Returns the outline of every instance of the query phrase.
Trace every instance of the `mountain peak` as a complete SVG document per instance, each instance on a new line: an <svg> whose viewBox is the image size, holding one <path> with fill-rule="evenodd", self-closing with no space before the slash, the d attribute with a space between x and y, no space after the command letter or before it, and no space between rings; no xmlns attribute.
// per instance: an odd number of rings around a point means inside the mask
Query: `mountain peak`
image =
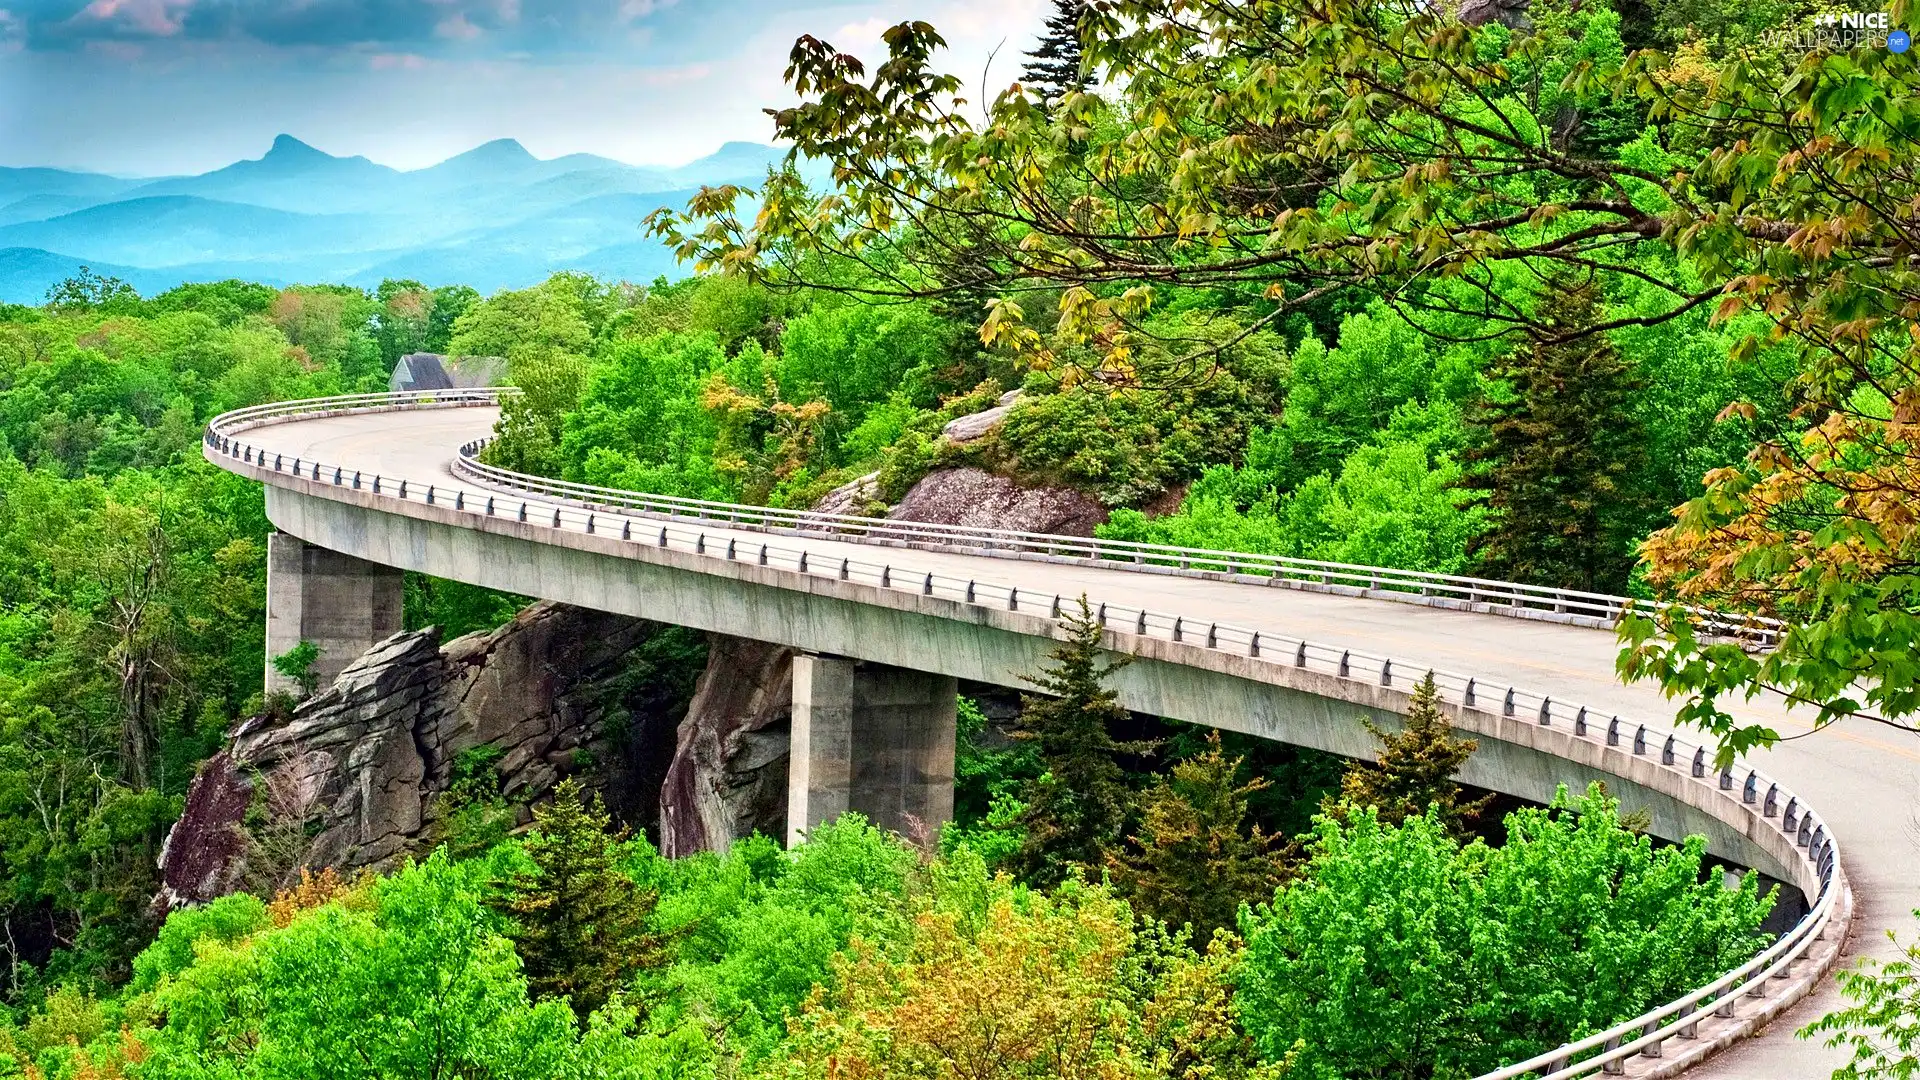
<svg viewBox="0 0 1920 1080"><path fill-rule="evenodd" d="M539 160L514 138L500 138L485 143L468 152L469 155L502 162L511 161L524 161L529 162Z"/></svg>
<svg viewBox="0 0 1920 1080"><path fill-rule="evenodd" d="M327 158L331 156L290 135L282 133L276 136L268 152L263 160L289 160Z"/></svg>

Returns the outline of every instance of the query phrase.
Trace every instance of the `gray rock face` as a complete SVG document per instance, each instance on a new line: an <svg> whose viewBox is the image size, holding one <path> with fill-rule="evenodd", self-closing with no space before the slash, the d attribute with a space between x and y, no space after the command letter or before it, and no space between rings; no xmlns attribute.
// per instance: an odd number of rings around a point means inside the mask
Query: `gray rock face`
<svg viewBox="0 0 1920 1080"><path fill-rule="evenodd" d="M812 512L840 515L859 515L865 512L868 505L878 497L879 472L866 474L830 491L810 508Z"/></svg>
<svg viewBox="0 0 1920 1080"><path fill-rule="evenodd" d="M162 904L170 908L231 892L244 877L271 879L300 867L384 867L432 842L452 768L464 751L486 745L504 752L496 766L504 793L523 808L576 768L594 782L612 750L609 721L625 717L626 661L657 627L642 620L540 602L491 633L467 635L440 648L437 631L402 632L382 641L346 668L331 687L300 704L289 717L256 716L235 727L226 749L205 765L190 789L184 814L170 833L161 858ZM260 849L245 832L247 812L258 803L283 835L296 838L286 867L247 867Z"/></svg>
<svg viewBox="0 0 1920 1080"><path fill-rule="evenodd" d="M1530 0L1462 0L1459 7L1459 18L1464 24L1476 26L1497 22L1513 29L1526 29L1532 25L1529 14Z"/></svg>
<svg viewBox="0 0 1920 1080"><path fill-rule="evenodd" d="M1095 527L1107 520L1107 510L1098 501L1075 489L1060 487L1023 487L1012 480L971 467L933 471L914 486L888 516L900 520L1083 536L1092 536Z"/></svg>
<svg viewBox="0 0 1920 1080"><path fill-rule="evenodd" d="M792 697L792 648L712 633L707 665L677 734L675 755L661 790L660 849L672 858L704 850L721 850L756 831L777 838L785 836L787 779Z"/></svg>
<svg viewBox="0 0 1920 1080"><path fill-rule="evenodd" d="M995 406L974 414L958 417L948 422L942 429L942 436L954 443L964 443L976 440L986 435L1003 421L1023 393L1017 389L1002 394Z"/></svg>

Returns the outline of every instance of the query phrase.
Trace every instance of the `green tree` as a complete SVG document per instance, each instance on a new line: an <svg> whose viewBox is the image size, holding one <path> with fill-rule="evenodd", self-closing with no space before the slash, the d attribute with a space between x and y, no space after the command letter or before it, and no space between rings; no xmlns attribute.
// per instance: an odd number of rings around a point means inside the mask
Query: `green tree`
<svg viewBox="0 0 1920 1080"><path fill-rule="evenodd" d="M1585 332L1602 320L1597 287L1590 281L1553 283L1541 303L1542 337L1496 363L1487 374L1502 385L1477 403L1467 419L1478 435L1465 454L1470 473L1461 483L1491 510L1488 530L1473 539L1468 548L1485 576L1546 586L1616 593L1624 590L1635 558L1635 544L1650 523L1646 498L1631 483L1639 475L1643 441L1631 406L1641 381L1604 335Z"/></svg>
<svg viewBox="0 0 1920 1080"><path fill-rule="evenodd" d="M480 902L486 880L478 864L457 865L440 853L375 885L370 901L336 901L296 914L289 925L231 942L202 937L192 965L164 979L154 1000L166 1023L148 1034L149 1054L139 1074L161 1080L227 1080L319 1076L371 1080L393 1077L450 1080L458 1077L505 1076L542 1080L592 1075L662 1077L693 1066L701 1048L685 1040L634 1035L632 1010L609 1008L596 1015L583 1033L561 1001L532 1002L511 943L496 932L498 918Z"/></svg>
<svg viewBox="0 0 1920 1080"><path fill-rule="evenodd" d="M1049 102L1058 101L1069 93L1083 91L1089 86L1079 28L1086 0L1054 0L1053 10L1045 20L1044 31L1035 47L1027 53L1028 60L1022 69L1022 84Z"/></svg>
<svg viewBox="0 0 1920 1080"><path fill-rule="evenodd" d="M1433 674L1429 672L1414 689L1401 732L1386 731L1368 720L1361 721L1382 745L1375 763L1351 763L1341 785L1340 798L1351 805L1375 808L1381 821L1392 826L1410 818L1431 816L1455 835L1465 835L1492 797L1463 802L1459 785L1452 779L1477 748L1477 740L1456 738L1438 706L1438 696Z"/></svg>
<svg viewBox="0 0 1920 1080"><path fill-rule="evenodd" d="M99 310L121 312L136 310L141 298L131 285L118 278L96 273L88 266L81 266L75 275L51 286L46 295L47 306L59 310Z"/></svg>
<svg viewBox="0 0 1920 1080"><path fill-rule="evenodd" d="M322 652L316 643L308 640L302 640L286 652L272 658L272 663L276 672L282 676L294 681L299 688L301 698L312 697L317 687L317 677L314 668Z"/></svg>
<svg viewBox="0 0 1920 1080"><path fill-rule="evenodd" d="M1435 812L1388 827L1371 808L1350 808L1343 818L1324 816L1317 822L1305 871L1251 918L1237 1001L1248 1032L1270 1061L1297 1053L1297 1069L1311 1077L1389 1078L1476 1075L1638 1014L1716 976L1757 951L1767 938L1759 929L1773 898L1759 894L1756 874L1729 891L1705 862L1703 837L1656 848L1650 838L1621 826L1617 804L1595 788L1579 799L1557 798L1553 809L1517 811L1506 818L1508 840L1499 849L1455 840Z"/></svg>
<svg viewBox="0 0 1920 1080"><path fill-rule="evenodd" d="M1026 679L1042 692L1026 695L1014 737L1034 745L1044 773L1022 789L1024 842L1013 863L1025 880L1048 887L1063 881L1074 867L1096 868L1104 864L1107 852L1120 842L1133 811L1133 794L1119 756L1150 754L1156 743L1116 740L1111 732L1128 721L1130 715L1104 681L1129 661L1123 657L1102 661L1102 631L1084 596L1061 622L1067 638L1050 652L1051 665Z"/></svg>
<svg viewBox="0 0 1920 1080"><path fill-rule="evenodd" d="M1811 1023L1799 1032L1801 1038L1823 1037L1826 1046L1850 1050L1849 1061L1833 1073L1834 1080L1912 1080L1920 1070L1920 964L1920 946L1907 945L1893 961L1861 960L1855 969L1840 971L1836 976L1847 1004ZM1892 930L1887 931L1889 939L1897 941Z"/></svg>
<svg viewBox="0 0 1920 1080"><path fill-rule="evenodd" d="M1242 759L1225 755L1217 732L1212 732L1203 753L1174 764L1171 778L1159 781L1142 799L1139 827L1126 848L1107 857L1116 886L1140 914L1178 927L1190 926L1196 945L1204 946L1218 931L1234 929L1240 904L1270 899L1285 873L1280 837L1270 836L1249 821L1249 798L1270 786L1266 780L1240 781Z"/></svg>
<svg viewBox="0 0 1920 1080"><path fill-rule="evenodd" d="M587 795L577 781L568 778L555 787L551 803L535 811L534 830L523 843L533 869L511 877L497 906L513 920L512 938L524 964L530 989L537 998L565 997L583 1022L642 970L665 963L662 939L647 928L659 896L620 871L618 849L626 835L610 833L610 820L597 795Z"/></svg>

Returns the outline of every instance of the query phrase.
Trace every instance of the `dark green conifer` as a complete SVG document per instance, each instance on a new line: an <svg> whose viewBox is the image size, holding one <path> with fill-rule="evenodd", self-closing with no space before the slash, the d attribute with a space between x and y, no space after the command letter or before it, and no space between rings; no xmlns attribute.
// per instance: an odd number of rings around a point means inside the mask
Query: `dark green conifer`
<svg viewBox="0 0 1920 1080"><path fill-rule="evenodd" d="M1127 849L1108 858L1114 880L1138 913L1173 926L1191 925L1194 945L1203 949L1216 930L1234 928L1240 903L1269 900L1283 879L1285 867L1280 839L1249 823L1249 798L1270 785L1262 779L1239 783L1243 759L1224 754L1218 732L1210 732L1205 752L1173 765L1171 778L1159 781L1144 798L1140 825Z"/></svg>
<svg viewBox="0 0 1920 1080"><path fill-rule="evenodd" d="M1491 798L1462 802L1460 786L1452 779L1477 748L1477 740L1456 738L1438 707L1437 689L1431 671L1414 690L1402 731L1394 733L1362 720L1381 745L1375 764L1351 763L1342 783L1341 800L1352 805L1375 807L1381 821L1394 825L1437 806L1441 820L1457 835L1466 833Z"/></svg>
<svg viewBox="0 0 1920 1080"><path fill-rule="evenodd" d="M1086 0L1054 0L1054 12L1045 20L1045 30L1035 48L1026 54L1029 58L1023 69L1022 84L1038 92L1043 100L1054 103L1070 92L1085 91L1089 81L1084 70L1084 54L1079 31Z"/></svg>
<svg viewBox="0 0 1920 1080"><path fill-rule="evenodd" d="M1034 744L1044 773L1024 787L1023 844L1012 863L1027 881L1044 887L1059 884L1073 867L1099 867L1123 835L1134 801L1119 756L1151 753L1156 744L1146 741L1118 741L1111 732L1130 718L1104 681L1128 662L1127 657L1102 661L1101 629L1082 596L1077 613L1069 613L1063 622L1070 636L1050 653L1052 664L1039 674L1026 678L1043 693L1027 695L1014 737Z"/></svg>
<svg viewBox="0 0 1920 1080"><path fill-rule="evenodd" d="M1484 576L1554 587L1613 592L1623 591L1636 557L1636 542L1650 526L1648 500L1633 481L1643 452L1641 435L1630 404L1641 383L1604 334L1568 335L1596 325L1602 316L1597 286L1587 282L1556 284L1542 300L1535 343L1494 363L1487 373L1503 391L1483 397L1468 414L1477 439L1464 456L1472 475L1462 484L1494 511L1491 528L1468 546Z"/></svg>
<svg viewBox="0 0 1920 1080"><path fill-rule="evenodd" d="M617 849L627 833L610 831L610 820L597 795L588 797L576 780L568 779L556 786L552 803L535 811L534 826L523 847L537 869L511 879L496 906L513 919L512 937L534 994L539 997L565 995L583 1022L640 970L661 965L667 960L664 939L649 932L646 924L657 902L657 894L636 884L617 866Z"/></svg>

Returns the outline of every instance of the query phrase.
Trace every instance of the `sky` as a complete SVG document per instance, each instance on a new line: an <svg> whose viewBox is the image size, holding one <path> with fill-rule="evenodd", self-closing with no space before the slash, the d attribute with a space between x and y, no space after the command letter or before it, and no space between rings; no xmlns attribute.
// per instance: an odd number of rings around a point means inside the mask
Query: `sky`
<svg viewBox="0 0 1920 1080"><path fill-rule="evenodd" d="M680 165L732 140L771 141L771 120L760 110L792 102L781 78L793 40L807 32L872 63L885 27L910 19L930 21L950 43L942 67L962 76L973 102L1015 80L1022 57L1039 29L1050 0L0 0L0 166L46 165L144 177L196 173L260 155L282 131L335 155L358 154L400 169L421 168L495 138L516 138L539 158L588 151L636 164Z"/></svg>

